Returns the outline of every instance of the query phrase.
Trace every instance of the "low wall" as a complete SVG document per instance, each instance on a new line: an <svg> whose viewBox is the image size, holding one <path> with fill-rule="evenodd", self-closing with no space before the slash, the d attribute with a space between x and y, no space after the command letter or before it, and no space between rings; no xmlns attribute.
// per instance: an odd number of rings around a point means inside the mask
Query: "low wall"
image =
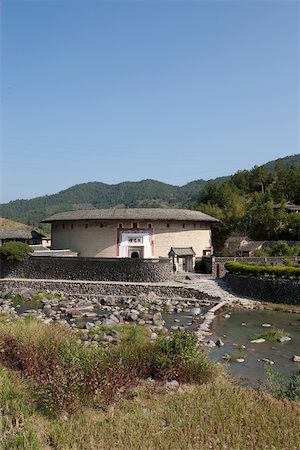
<svg viewBox="0 0 300 450"><path fill-rule="evenodd" d="M136 296L140 294L148 294L153 292L160 297L167 299L173 299L177 297L184 298L195 298L204 301L211 302L214 304L220 300L220 297L215 297L199 290L188 287L153 284L123 283L109 283L81 281L43 280L16 280L7 278L0 280L0 296L6 293L7 290L18 288L30 288L43 291L46 290L62 292L69 295L80 296L84 296L90 298L109 295L118 296Z"/></svg>
<svg viewBox="0 0 300 450"><path fill-rule="evenodd" d="M151 260L147 259L109 258L81 258L47 257L32 257L20 263L9 263L1 260L0 273L1 278L8 278L50 279L71 280L106 281L152 282L159 282L173 279L173 274L172 267L168 259Z"/></svg>
<svg viewBox="0 0 300 450"><path fill-rule="evenodd" d="M234 293L250 297L256 299L270 302L300 305L300 281L298 280L278 279L253 277L227 273L225 279L227 285L231 288Z"/></svg>
<svg viewBox="0 0 300 450"><path fill-rule="evenodd" d="M292 257L288 256L280 257L220 257L214 256L210 258L203 258L206 266L210 268L213 277L218 278L223 278L227 272L223 265L228 261L235 261L240 263L257 264L261 263L265 263L270 266L283 265L283 259L289 258L293 261L297 262L298 257Z"/></svg>

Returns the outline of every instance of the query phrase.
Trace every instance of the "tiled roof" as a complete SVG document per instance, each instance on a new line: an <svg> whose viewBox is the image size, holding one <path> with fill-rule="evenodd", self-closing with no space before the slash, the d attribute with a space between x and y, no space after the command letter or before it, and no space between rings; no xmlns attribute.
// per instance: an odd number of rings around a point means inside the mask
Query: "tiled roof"
<svg viewBox="0 0 300 450"><path fill-rule="evenodd" d="M179 248L171 247L171 249L169 253L169 256L172 252L173 253L177 256L181 257L186 256L194 256L195 254L195 253L192 247L183 248Z"/></svg>
<svg viewBox="0 0 300 450"><path fill-rule="evenodd" d="M240 251L245 252L243 251L250 252L254 250L258 249L263 245L265 241L250 241L250 242L240 247Z"/></svg>
<svg viewBox="0 0 300 450"><path fill-rule="evenodd" d="M50 217L43 220L42 223L50 223L56 221L92 220L165 220L188 221L215 222L219 222L219 220L213 217L198 211L179 209L147 208L112 208L108 209L79 210L73 211L62 212L55 214Z"/></svg>
<svg viewBox="0 0 300 450"><path fill-rule="evenodd" d="M33 230L34 231L18 230L1 230L0 233L0 239L40 239L45 236L41 234Z"/></svg>

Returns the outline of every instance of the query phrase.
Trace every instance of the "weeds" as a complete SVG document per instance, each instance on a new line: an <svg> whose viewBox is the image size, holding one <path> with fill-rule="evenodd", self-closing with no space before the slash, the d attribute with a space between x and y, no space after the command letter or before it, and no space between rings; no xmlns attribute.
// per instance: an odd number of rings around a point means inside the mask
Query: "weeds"
<svg viewBox="0 0 300 450"><path fill-rule="evenodd" d="M252 336L251 340L261 339L261 338L271 342L275 341L281 337L286 336L290 336L289 333L288 333L283 330L272 328L270 331L266 332L258 333Z"/></svg>
<svg viewBox="0 0 300 450"><path fill-rule="evenodd" d="M85 346L75 333L61 326L49 326L29 317L0 322L0 360L7 366L18 370L27 377L33 387L39 408L51 415L58 411L67 411L74 412L81 405L92 406L94 401L106 403L112 400L118 393L138 384L140 379L151 377L158 380L168 380L175 379L182 382L192 382L201 383L219 373L221 369L204 354L199 352L196 346L197 339L192 333L176 332L172 338L161 338L153 344L146 337L145 330L140 327L122 326L121 330L125 338L119 346L97 347Z"/></svg>

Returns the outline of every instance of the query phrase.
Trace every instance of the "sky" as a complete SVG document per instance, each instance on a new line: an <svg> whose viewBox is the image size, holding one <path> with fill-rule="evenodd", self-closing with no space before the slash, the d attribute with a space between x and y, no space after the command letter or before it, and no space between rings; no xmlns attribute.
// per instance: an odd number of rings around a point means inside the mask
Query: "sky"
<svg viewBox="0 0 300 450"><path fill-rule="evenodd" d="M1 179L0 202L52 194L76 184L92 181L114 184L124 181L136 181L149 178L180 186L197 179L210 179L234 173L285 156L299 153L299 0L273 0L141 1L3 0L1 6L2 33L1 38Z"/></svg>

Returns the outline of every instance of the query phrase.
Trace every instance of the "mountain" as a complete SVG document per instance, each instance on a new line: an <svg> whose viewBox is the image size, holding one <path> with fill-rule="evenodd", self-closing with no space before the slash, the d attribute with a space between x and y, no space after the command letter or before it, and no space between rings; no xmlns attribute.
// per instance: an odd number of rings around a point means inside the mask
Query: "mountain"
<svg viewBox="0 0 300 450"><path fill-rule="evenodd" d="M208 181L202 179L193 181L181 187L168 184L154 180L149 179L136 182L123 182L115 185L111 185L95 181L76 185L52 195L48 195L26 200L16 200L0 206L1 216L5 218L21 221L36 227L41 220L57 212L78 209L107 208L114 206L137 207L161 207L188 208L193 206L198 198L200 193ZM286 167L300 166L300 155L293 155L275 161L271 161L263 166L272 171L278 161ZM215 182L223 182L230 177L221 177L214 180L209 180Z"/></svg>

